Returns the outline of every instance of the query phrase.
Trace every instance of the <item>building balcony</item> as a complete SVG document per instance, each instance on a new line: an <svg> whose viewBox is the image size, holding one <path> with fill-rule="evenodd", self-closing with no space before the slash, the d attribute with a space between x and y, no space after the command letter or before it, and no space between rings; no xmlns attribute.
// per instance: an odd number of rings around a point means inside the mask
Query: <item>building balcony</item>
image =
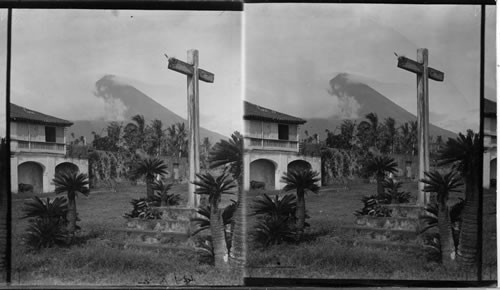
<svg viewBox="0 0 500 290"><path fill-rule="evenodd" d="M11 139L11 152L26 152L39 153L66 154L66 148L64 143L51 143L36 141L31 141Z"/></svg>
<svg viewBox="0 0 500 290"><path fill-rule="evenodd" d="M268 150L286 151L293 152L299 152L299 142L297 141L288 140L270 139L266 139L251 137L245 137L245 149L249 149L251 150L255 149Z"/></svg>

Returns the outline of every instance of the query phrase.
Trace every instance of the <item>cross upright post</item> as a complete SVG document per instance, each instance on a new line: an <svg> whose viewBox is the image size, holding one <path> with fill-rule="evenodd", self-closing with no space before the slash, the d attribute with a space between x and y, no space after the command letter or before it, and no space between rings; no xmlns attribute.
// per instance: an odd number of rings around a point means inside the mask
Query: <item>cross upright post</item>
<svg viewBox="0 0 500 290"><path fill-rule="evenodd" d="M419 175L417 204L423 206L429 202L429 194L424 193L424 185L420 180L425 178L424 172L429 171L430 166L429 153L429 95L428 80L429 78L436 81L444 81L444 73L429 67L428 66L428 50L425 48L421 48L417 50L417 61L414 61L402 56L398 57L398 67L414 73L417 75L417 105L418 143Z"/></svg>
<svg viewBox="0 0 500 290"><path fill-rule="evenodd" d="M211 73L198 68L198 50L194 49L188 51L187 59L187 63L174 58L168 58L169 63L168 68L175 71L187 75L187 94L188 116L188 124L189 132L188 141L189 151L188 155L189 163L189 167L188 202L188 207L192 208L196 208L199 206L200 198L195 194L196 186L192 182L196 180L196 174L200 173L199 150L200 139L199 130L199 90L198 81L200 80L211 83L214 83L214 74Z"/></svg>

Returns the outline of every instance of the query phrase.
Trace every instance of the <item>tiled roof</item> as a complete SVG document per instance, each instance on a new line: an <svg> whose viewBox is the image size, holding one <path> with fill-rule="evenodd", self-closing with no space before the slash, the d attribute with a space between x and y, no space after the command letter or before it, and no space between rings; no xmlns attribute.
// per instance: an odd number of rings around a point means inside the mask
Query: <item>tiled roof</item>
<svg viewBox="0 0 500 290"><path fill-rule="evenodd" d="M488 117L496 117L496 106L497 106L496 102L493 101L485 98L484 109L484 115Z"/></svg>
<svg viewBox="0 0 500 290"><path fill-rule="evenodd" d="M70 126L74 124L69 121L51 116L35 111L17 105L10 103L10 121L19 121L35 123L50 125L61 126Z"/></svg>
<svg viewBox="0 0 500 290"><path fill-rule="evenodd" d="M282 113L266 108L257 105L246 101L244 101L244 120L258 120L276 122L292 124L303 124L307 122L302 119Z"/></svg>

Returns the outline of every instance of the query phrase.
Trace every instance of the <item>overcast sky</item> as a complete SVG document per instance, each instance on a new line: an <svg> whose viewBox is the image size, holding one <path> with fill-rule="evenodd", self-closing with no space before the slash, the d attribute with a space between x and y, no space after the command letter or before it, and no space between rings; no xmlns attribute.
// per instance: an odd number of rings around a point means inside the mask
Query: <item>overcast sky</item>
<svg viewBox="0 0 500 290"><path fill-rule="evenodd" d="M329 117L334 112L336 103L328 93L328 81L341 72L353 74L355 78L368 84L405 109L416 114L416 75L398 68L395 53L416 59L416 48L429 48L429 66L445 72L445 82L430 81L430 121L452 131L463 131L468 128L478 130L479 120L480 6L405 5L337 4L251 4L245 6L246 24L246 98L261 105L302 117ZM494 33L496 17L494 7L487 9L486 86L486 97L495 99L495 42Z"/></svg>
<svg viewBox="0 0 500 290"><path fill-rule="evenodd" d="M200 67L215 74L215 82L211 84L200 82L200 108L201 126L228 136L235 130L240 130L242 109L241 100L241 12L203 11L155 11L67 10L23 10L13 10L12 102L49 114L72 120L95 118L104 113L103 101L93 96L95 82L106 74L112 74L133 85L164 106L185 118L187 114L186 87L186 77L168 69L164 53L185 61L188 49L199 49Z"/></svg>

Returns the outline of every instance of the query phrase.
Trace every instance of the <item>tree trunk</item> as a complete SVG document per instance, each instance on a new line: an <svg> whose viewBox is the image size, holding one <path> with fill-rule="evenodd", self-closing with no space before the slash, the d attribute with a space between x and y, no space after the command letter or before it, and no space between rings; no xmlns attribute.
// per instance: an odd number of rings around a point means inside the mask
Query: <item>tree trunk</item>
<svg viewBox="0 0 500 290"><path fill-rule="evenodd" d="M211 204L210 225L212 241L214 255L215 267L225 268L229 265L228 262L228 253L227 246L225 238L225 231L222 218L221 211L218 207L218 204Z"/></svg>
<svg viewBox="0 0 500 290"><path fill-rule="evenodd" d="M235 266L242 267L245 265L246 257L246 239L244 226L246 218L246 204L243 192L242 183L238 181L238 197L237 195L238 206L234 214L233 218L233 222L232 243L230 254L230 258L231 264Z"/></svg>
<svg viewBox="0 0 500 290"><path fill-rule="evenodd" d="M68 224L67 228L68 232L71 236L74 236L76 229L77 210L76 207L75 193L68 193L68 209L67 216Z"/></svg>
<svg viewBox="0 0 500 290"><path fill-rule="evenodd" d="M153 189L152 188L153 178L151 177L146 177L146 190L147 198L150 202L151 201L154 195Z"/></svg>
<svg viewBox="0 0 500 290"><path fill-rule="evenodd" d="M477 234L478 230L478 226L477 222L478 218L478 207L480 206L478 202L479 189L478 184L478 178L476 173L473 173L467 177L465 183L465 190L466 197L464 207L462 211L462 219L461 230L459 236L459 242L457 254L457 261L463 265L471 265L476 262L478 245L478 239Z"/></svg>
<svg viewBox="0 0 500 290"><path fill-rule="evenodd" d="M454 265L456 255L455 250L452 233L450 215L448 206L445 204L440 204L438 214L438 226L440 238L441 250L441 256L443 265L448 267Z"/></svg>
<svg viewBox="0 0 500 290"><path fill-rule="evenodd" d="M382 175L383 176L378 176L376 177L377 185L377 194L379 198L382 198L384 195L384 188L383 184L384 176Z"/></svg>
<svg viewBox="0 0 500 290"><path fill-rule="evenodd" d="M304 191L302 190L297 190L297 210L296 208L297 214L297 229L298 237L301 238L304 231L305 221L305 213L306 209L305 202Z"/></svg>

